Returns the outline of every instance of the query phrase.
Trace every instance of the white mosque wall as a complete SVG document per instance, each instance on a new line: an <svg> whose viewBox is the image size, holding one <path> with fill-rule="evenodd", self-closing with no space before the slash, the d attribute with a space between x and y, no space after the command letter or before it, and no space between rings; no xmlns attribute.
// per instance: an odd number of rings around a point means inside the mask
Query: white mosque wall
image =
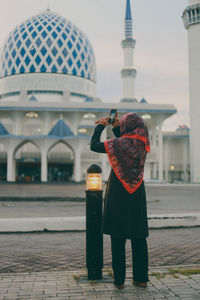
<svg viewBox="0 0 200 300"><path fill-rule="evenodd" d="M12 119L5 117L2 118L1 116L0 121L2 123L9 133L13 134L14 133L14 129L15 125Z"/></svg>
<svg viewBox="0 0 200 300"><path fill-rule="evenodd" d="M151 164L147 162L146 161L144 172L144 180L147 181L152 179L151 174Z"/></svg>
<svg viewBox="0 0 200 300"><path fill-rule="evenodd" d="M5 128L11 133L20 136L22 140L32 139L32 136L47 135L52 128L61 116L64 121L71 129L75 135L82 134L92 135L94 128L94 121L103 116L101 112L92 113L90 112L80 112L82 111L60 113L55 111L43 111L35 113L30 111L29 113L21 111L12 112L10 111L6 113L2 111L0 114L0 120L5 125L10 125ZM75 146L72 145L75 154L81 152L80 154L81 167L76 167L76 174L80 169L81 176L78 176L82 179L88 165L93 163L97 163L101 165L103 170L103 176L104 180L107 180L110 171L110 167L107 158L106 154L104 155L96 153L90 151L89 142L86 144L80 140ZM151 153L147 155L147 158L145 172L145 180L158 180L159 171L158 168L159 163L158 139L159 141L158 131L155 126L155 122L154 117L145 121L149 128L151 144ZM49 162L58 161L62 158L64 164L65 158L65 152L62 145L60 144L53 150L51 155L48 154L49 149L46 145L46 141L38 137L39 145L41 152L44 147L47 147L47 158ZM179 153L177 161L178 163L178 159L183 160L183 155L180 155L181 151L180 145L177 146L174 140L170 147L172 153ZM111 128L104 130L101 139L102 143L105 139L113 138L113 134ZM10 143L6 149L10 149L17 146L13 145L18 141L14 138L10 138ZM35 152L27 149L24 153L27 158L29 155L31 160ZM175 162L174 161L170 153L169 158L169 165ZM70 163L74 165L75 158L76 154L71 159ZM163 165L166 165L165 160L166 158L163 153ZM79 129L85 129L85 132L79 132ZM33 114L36 114L36 117L28 117ZM18 153L20 154L23 150L19 149ZM164 152L166 146L164 144ZM77 147L81 147L79 151ZM48 144L52 142L49 140Z"/></svg>
<svg viewBox="0 0 200 300"><path fill-rule="evenodd" d="M80 167L76 167L76 172L80 172L80 176L76 176L77 181L84 180L86 171L90 164L96 163L102 166L103 174L103 178L106 182L108 178L110 170L110 166L108 162L106 154L100 154L90 151L90 147L89 144L81 141L70 142L68 147L68 141L65 141L66 146L60 141L38 139L33 142L38 147L36 147L29 143L31 137L27 135L27 140L23 146L24 137L20 140L16 139L11 139L0 148L0 162L6 162L6 154L14 151L14 160L26 158L27 163L36 158L40 161L40 157L42 157L43 149L48 149L44 152L47 157L47 162L68 163L72 164L74 167L77 154L80 155ZM173 138L164 138L163 145L163 173L165 182L177 181L182 182L188 182L189 178L189 141L188 137ZM155 152L148 154L145 168L144 177L145 181L158 180L159 171L158 168L158 153ZM13 176L18 176L18 172L12 173L10 175L11 182L15 180ZM73 151L69 149L69 145ZM173 171L171 168L173 165Z"/></svg>
<svg viewBox="0 0 200 300"><path fill-rule="evenodd" d="M20 92L21 97L16 98L15 101L23 99L23 100L27 100L31 96L26 94L29 91L49 91L51 92L56 91L61 92L65 92L63 97L65 101L68 100L66 96L68 90L72 93L83 95L90 97L96 97L96 85L93 81L83 78L75 76L63 74L56 74L50 73L52 74L42 73L30 73L28 74L24 74L12 75L5 77L1 78L0 83L0 95L5 94ZM26 92L24 97L22 91Z"/></svg>
<svg viewBox="0 0 200 300"><path fill-rule="evenodd" d="M11 95L13 94L10 95L8 94L4 95L6 96L2 95L2 99L1 97L0 100L1 102L2 100L8 102L18 102L22 99L21 98L20 94L16 95Z"/></svg>
<svg viewBox="0 0 200 300"><path fill-rule="evenodd" d="M32 101L28 99L30 99L33 94L34 96L37 100L37 101L42 102L47 102L47 101L51 103L54 103L63 102L63 95L59 95L51 94L49 92L48 96L48 98L46 94L41 94L43 93L39 94L34 94L34 91L32 95L28 95L27 100Z"/></svg>
<svg viewBox="0 0 200 300"><path fill-rule="evenodd" d="M189 144L189 135L186 134L185 136L181 136L177 137L173 136L169 137L164 137L163 146L163 153L164 175L164 180L167 182L177 181L182 182L187 182L189 181L190 171L190 167L189 155L190 151Z"/></svg>
<svg viewBox="0 0 200 300"><path fill-rule="evenodd" d="M70 102L77 103L81 103L85 101L85 98L81 97L77 95L78 96L74 95L71 95L70 98Z"/></svg>
<svg viewBox="0 0 200 300"><path fill-rule="evenodd" d="M93 119L91 120L83 117L87 115L85 112L73 112L61 113L53 111L49 112L35 112L31 110L28 112L18 112L20 111L6 113L2 112L0 114L0 121L6 128L10 134L30 136L40 134L45 135L49 133L49 132L61 116L71 129L75 136L77 135L79 126L82 128L86 128L87 134L91 135L93 131L94 121L99 117L94 114L92 114ZM34 117L27 116L33 114L37 115ZM88 117L90 117L90 114L88 114Z"/></svg>
<svg viewBox="0 0 200 300"><path fill-rule="evenodd" d="M190 138L191 156L190 160L191 170L191 181L193 182L200 183L200 157L199 152L200 146L199 131L200 109L200 103L199 99L200 91L200 83L199 85L200 77L200 61L199 57L200 49L200 23L197 24L189 25L188 32L189 56L189 82L190 104L190 126L191 130L190 134ZM195 1L199 3L200 1Z"/></svg>

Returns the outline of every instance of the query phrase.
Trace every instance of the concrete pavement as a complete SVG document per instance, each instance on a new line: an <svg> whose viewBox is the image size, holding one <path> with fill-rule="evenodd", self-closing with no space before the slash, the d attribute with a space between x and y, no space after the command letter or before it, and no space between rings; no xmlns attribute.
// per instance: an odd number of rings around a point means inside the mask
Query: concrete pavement
<svg viewBox="0 0 200 300"><path fill-rule="evenodd" d="M147 196L147 201L149 205L149 213L161 213L164 211L165 213L186 212L191 212L200 213L200 185L188 184L159 184L161 185L153 184L145 184L146 188ZM52 184L23 184L25 185L17 184L0 184L0 201L15 200L22 201L33 200L46 200L65 201L76 200L80 201L85 199L85 184L76 184L69 183L65 184L56 185ZM105 183L103 188L105 192Z"/></svg>
<svg viewBox="0 0 200 300"><path fill-rule="evenodd" d="M61 217L31 218L0 218L0 233L30 232L57 231L85 231L86 227L86 216L80 216L76 217ZM149 229L157 228L165 228L192 227L200 227L200 214L190 214L171 214L149 215L148 217Z"/></svg>
<svg viewBox="0 0 200 300"><path fill-rule="evenodd" d="M85 184L69 184L51 185L46 184L36 185L6 184L0 185L0 232L21 232L42 231L47 230L58 231L85 230ZM183 227L187 227L200 226L200 185L178 185L176 184L166 185L146 184L147 198L147 203L150 228Z"/></svg>

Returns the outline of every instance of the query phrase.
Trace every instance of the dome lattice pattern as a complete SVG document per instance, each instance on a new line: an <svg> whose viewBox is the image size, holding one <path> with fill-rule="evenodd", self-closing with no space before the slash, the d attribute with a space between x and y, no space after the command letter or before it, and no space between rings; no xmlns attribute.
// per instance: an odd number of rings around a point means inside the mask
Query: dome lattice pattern
<svg viewBox="0 0 200 300"><path fill-rule="evenodd" d="M57 73L68 74L85 78L90 79L95 81L96 77L96 72L95 57L93 49L88 39L84 33L68 20L49 10L44 12L30 18L12 31L9 35L4 45L1 60L1 68L2 72L1 76L11 75L25 73Z"/></svg>

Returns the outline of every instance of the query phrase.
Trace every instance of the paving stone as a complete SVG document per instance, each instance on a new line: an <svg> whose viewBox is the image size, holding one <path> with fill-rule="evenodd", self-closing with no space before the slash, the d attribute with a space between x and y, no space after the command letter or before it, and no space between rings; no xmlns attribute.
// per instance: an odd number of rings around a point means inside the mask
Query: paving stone
<svg viewBox="0 0 200 300"><path fill-rule="evenodd" d="M176 300L181 298L177 296L173 296L171 297L167 297L167 300Z"/></svg>
<svg viewBox="0 0 200 300"><path fill-rule="evenodd" d="M103 275L105 282L101 281L92 283L87 281L85 265L85 234L80 233L38 234L16 235L0 235L0 300L5 299L20 300L24 299L29 300L55 299L64 300L74 300L78 299L93 300L98 299L103 300L120 300L124 299L129 300L153 300L165 299L169 300L182 299L200 299L200 275L191 275L190 277L177 274L179 278L175 278L171 275L166 274L164 278L151 276L151 272L157 272L161 274L169 272L165 264L174 269L181 267L183 263L192 264L187 268L200 267L200 228L191 229L171 229L150 231L149 245L150 261L150 268L149 273L150 281L147 289L142 289L131 284L132 273L131 266L131 250L129 241L127 244L127 278L125 288L121 290L116 289L113 284L113 278L107 274L111 268L110 241L107 237L104 244L105 268L103 271Z"/></svg>
<svg viewBox="0 0 200 300"><path fill-rule="evenodd" d="M0 273L16 272L17 273L26 271L31 272L49 271L53 270L58 271L63 271L85 269L85 233L61 233L57 233L21 234L12 234L10 235L0 234ZM154 267L166 265L171 265L196 264L200 263L200 228L193 228L192 233L190 228L150 230L150 235L148 239L150 266ZM104 239L104 263L105 267L111 267L110 238L105 236ZM131 267L132 260L130 243L128 240L127 245L127 268ZM196 275L194 279L200 281L200 276ZM44 279L35 277L36 282ZM132 272L130 271L127 275L131 278ZM161 268L162 271L167 270L166 268ZM29 277L26 281L32 281ZM10 279L3 278L5 281ZM48 281L53 280L50 277Z"/></svg>

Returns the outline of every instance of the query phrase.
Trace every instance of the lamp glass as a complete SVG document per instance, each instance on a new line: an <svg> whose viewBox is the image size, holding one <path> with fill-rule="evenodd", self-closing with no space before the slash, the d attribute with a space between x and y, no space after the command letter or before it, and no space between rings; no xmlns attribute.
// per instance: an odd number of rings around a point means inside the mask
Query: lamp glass
<svg viewBox="0 0 200 300"><path fill-rule="evenodd" d="M87 174L86 185L86 190L98 191L102 190L102 174L98 173L89 173Z"/></svg>
<svg viewBox="0 0 200 300"><path fill-rule="evenodd" d="M171 172L172 170L173 172L175 168L172 164L170 167Z"/></svg>

